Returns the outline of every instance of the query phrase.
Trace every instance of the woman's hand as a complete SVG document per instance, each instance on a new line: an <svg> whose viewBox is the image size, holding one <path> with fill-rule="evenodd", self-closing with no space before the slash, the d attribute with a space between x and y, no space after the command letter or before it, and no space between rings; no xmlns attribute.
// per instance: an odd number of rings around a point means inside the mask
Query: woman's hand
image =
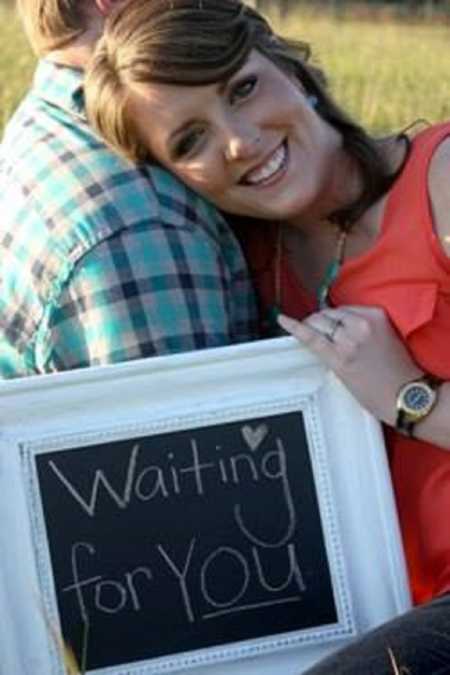
<svg viewBox="0 0 450 675"><path fill-rule="evenodd" d="M280 315L279 324L317 355L321 361L331 368L364 407L381 421L394 425L396 420L396 400L398 391L403 384L423 374L396 333L384 311L380 308L360 306L344 306L334 309L328 308L312 315L302 322Z"/></svg>

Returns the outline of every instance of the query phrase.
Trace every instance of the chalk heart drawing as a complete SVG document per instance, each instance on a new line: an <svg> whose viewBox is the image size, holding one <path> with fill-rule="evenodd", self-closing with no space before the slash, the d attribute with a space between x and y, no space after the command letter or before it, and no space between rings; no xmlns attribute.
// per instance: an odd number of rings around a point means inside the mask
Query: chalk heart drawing
<svg viewBox="0 0 450 675"><path fill-rule="evenodd" d="M252 451L256 451L267 435L269 431L267 424L261 424L254 428L248 425L243 426L241 430L242 435L247 444Z"/></svg>

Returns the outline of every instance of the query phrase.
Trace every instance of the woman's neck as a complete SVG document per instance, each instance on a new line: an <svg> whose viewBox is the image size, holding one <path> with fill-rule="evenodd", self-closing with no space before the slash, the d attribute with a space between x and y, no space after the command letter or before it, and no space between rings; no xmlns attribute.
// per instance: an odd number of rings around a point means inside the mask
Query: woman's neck
<svg viewBox="0 0 450 675"><path fill-rule="evenodd" d="M319 212L316 221L309 215L282 225L282 239L284 252L290 261L294 272L303 286L314 295L316 293L332 260L335 256L340 236L339 225L326 215L332 215L333 209L327 212L324 208L324 213ZM342 264L369 251L376 245L381 232L386 205L389 195L390 190L378 199L349 227ZM384 142L388 166L393 174L401 167L405 160L407 149L405 144L393 139ZM334 209L346 207L349 202L337 200L333 203ZM345 195L351 195L348 190Z"/></svg>
<svg viewBox="0 0 450 675"><path fill-rule="evenodd" d="M356 200L362 191L362 183L359 168L355 160L341 148L337 151L332 163L332 167L328 174L322 177L322 187L317 192L315 199L306 209L302 209L285 223L302 231L305 236L314 236L318 228L322 227L329 228L331 222L334 222L334 214L338 212Z"/></svg>

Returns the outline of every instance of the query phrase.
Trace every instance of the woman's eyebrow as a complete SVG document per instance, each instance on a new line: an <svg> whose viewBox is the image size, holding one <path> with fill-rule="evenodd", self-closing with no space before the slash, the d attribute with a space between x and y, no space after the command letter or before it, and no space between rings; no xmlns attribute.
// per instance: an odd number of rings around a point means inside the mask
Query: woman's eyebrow
<svg viewBox="0 0 450 675"><path fill-rule="evenodd" d="M169 135L168 140L171 141L182 133L187 129L193 124L194 124L198 121L195 117L190 117L182 123L173 130ZM233 75L231 76L215 84L218 95L223 95L227 87L229 82Z"/></svg>
<svg viewBox="0 0 450 675"><path fill-rule="evenodd" d="M194 118L189 118L171 132L167 140L171 143L181 134L188 129L191 125L196 123L198 121ZM236 77L237 73L235 72L217 82L218 83L213 83L216 87L217 93L221 96L225 93L231 81Z"/></svg>

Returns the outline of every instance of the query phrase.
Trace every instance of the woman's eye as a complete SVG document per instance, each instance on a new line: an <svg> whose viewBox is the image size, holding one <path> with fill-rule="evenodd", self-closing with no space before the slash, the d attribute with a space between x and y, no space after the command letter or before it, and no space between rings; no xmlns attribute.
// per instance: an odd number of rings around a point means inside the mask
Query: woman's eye
<svg viewBox="0 0 450 675"><path fill-rule="evenodd" d="M180 159L184 157L194 150L203 135L203 129L196 129L188 132L184 135L181 138L175 146L173 152L173 154L176 159Z"/></svg>
<svg viewBox="0 0 450 675"><path fill-rule="evenodd" d="M231 88L230 98L230 102L233 103L240 99L244 99L250 95L253 91L257 83L258 79L256 76L250 76L237 83Z"/></svg>

